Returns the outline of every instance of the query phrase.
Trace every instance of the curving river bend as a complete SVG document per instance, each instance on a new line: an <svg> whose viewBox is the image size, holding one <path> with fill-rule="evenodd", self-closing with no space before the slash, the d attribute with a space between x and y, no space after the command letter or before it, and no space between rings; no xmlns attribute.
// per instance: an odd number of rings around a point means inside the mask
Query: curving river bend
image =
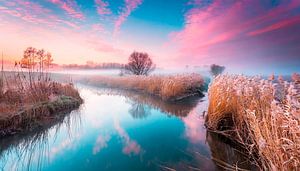
<svg viewBox="0 0 300 171"><path fill-rule="evenodd" d="M203 114L207 107L207 100L194 98L180 103L165 103L153 97L129 92L121 92L82 85L77 85L85 102L78 110L72 112L62 120L52 124L39 131L7 138L0 140L0 170L43 170L47 171L84 170L132 171L163 170L221 170L230 167L223 163L237 164L241 167L251 169L249 165L235 149L222 142L218 136L208 133L205 128Z"/></svg>

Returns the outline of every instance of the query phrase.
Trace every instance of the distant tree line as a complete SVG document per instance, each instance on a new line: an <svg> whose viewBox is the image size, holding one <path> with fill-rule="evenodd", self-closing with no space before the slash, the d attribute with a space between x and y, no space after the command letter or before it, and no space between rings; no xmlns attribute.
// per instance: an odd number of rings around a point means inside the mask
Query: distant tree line
<svg viewBox="0 0 300 171"><path fill-rule="evenodd" d="M123 69L125 66L125 64L117 63L96 63L92 61L87 61L86 64L82 65L76 64L72 64L64 65L61 67L68 69Z"/></svg>

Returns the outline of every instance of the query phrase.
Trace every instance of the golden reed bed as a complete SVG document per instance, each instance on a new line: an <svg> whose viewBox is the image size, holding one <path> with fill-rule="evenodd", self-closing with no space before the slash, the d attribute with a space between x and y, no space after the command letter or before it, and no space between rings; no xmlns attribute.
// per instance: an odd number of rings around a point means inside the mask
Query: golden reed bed
<svg viewBox="0 0 300 171"><path fill-rule="evenodd" d="M130 90L141 91L153 95L157 96L164 100L179 100L190 96L202 94L205 89L205 82L202 76L198 74L181 74L183 75L161 76L162 75L156 76L157 75L149 76L127 76L119 77L99 76L90 78L84 81L91 84L104 86L112 88L118 88Z"/></svg>
<svg viewBox="0 0 300 171"><path fill-rule="evenodd" d="M218 132L239 143L245 147L247 153L254 159L254 163L262 170L296 170L300 169L300 88L300 78L299 74L294 74L290 82L284 81L281 76L277 81L273 78L266 80L259 77L248 77L237 75L223 75L214 79L209 88L209 106L206 124L209 129Z"/></svg>

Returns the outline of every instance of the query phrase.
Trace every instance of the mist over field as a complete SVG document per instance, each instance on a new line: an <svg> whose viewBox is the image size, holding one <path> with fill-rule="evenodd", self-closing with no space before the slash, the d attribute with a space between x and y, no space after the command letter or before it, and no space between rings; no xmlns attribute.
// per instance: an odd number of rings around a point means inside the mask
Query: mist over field
<svg viewBox="0 0 300 171"><path fill-rule="evenodd" d="M300 162L300 4L298 0L127 0L0 0L0 171L21 170L63 171L67 170L82 171L104 170L109 171L132 171L239 170L299 170Z"/></svg>

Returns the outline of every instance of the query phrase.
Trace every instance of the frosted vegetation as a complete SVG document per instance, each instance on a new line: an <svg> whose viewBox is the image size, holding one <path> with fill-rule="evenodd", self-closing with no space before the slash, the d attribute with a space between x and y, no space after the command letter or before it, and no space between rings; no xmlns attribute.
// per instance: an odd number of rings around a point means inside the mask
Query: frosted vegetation
<svg viewBox="0 0 300 171"><path fill-rule="evenodd" d="M62 84L51 80L50 75L48 72L51 62L53 61L50 53L47 53L43 50L38 50L29 46L25 51L21 62L15 64L15 72L1 72L0 83L0 136L11 134L13 134L17 131L30 128L36 123L35 119L41 119L47 115L48 119L51 114L60 112L78 106L82 101L77 90L76 90L72 84Z"/></svg>
<svg viewBox="0 0 300 171"><path fill-rule="evenodd" d="M247 154L250 155L257 166L264 170L293 170L300 167L300 105L300 74L293 74L291 82L284 81L280 76L278 80L274 80L274 76L271 76L269 80L263 79L259 77L248 77L240 75L222 75L215 78L209 89L209 103L208 114L206 123L209 129L220 133L242 145L245 149Z"/></svg>
<svg viewBox="0 0 300 171"><path fill-rule="evenodd" d="M202 93L205 89L205 82L201 75L197 74L181 74L183 75L159 76L153 75L149 76L137 75L133 75L118 77L113 77L103 76L91 77L84 82L94 85L99 85L108 87L139 91L152 95L157 96L164 100L179 100L186 97L197 95L202 95Z"/></svg>

